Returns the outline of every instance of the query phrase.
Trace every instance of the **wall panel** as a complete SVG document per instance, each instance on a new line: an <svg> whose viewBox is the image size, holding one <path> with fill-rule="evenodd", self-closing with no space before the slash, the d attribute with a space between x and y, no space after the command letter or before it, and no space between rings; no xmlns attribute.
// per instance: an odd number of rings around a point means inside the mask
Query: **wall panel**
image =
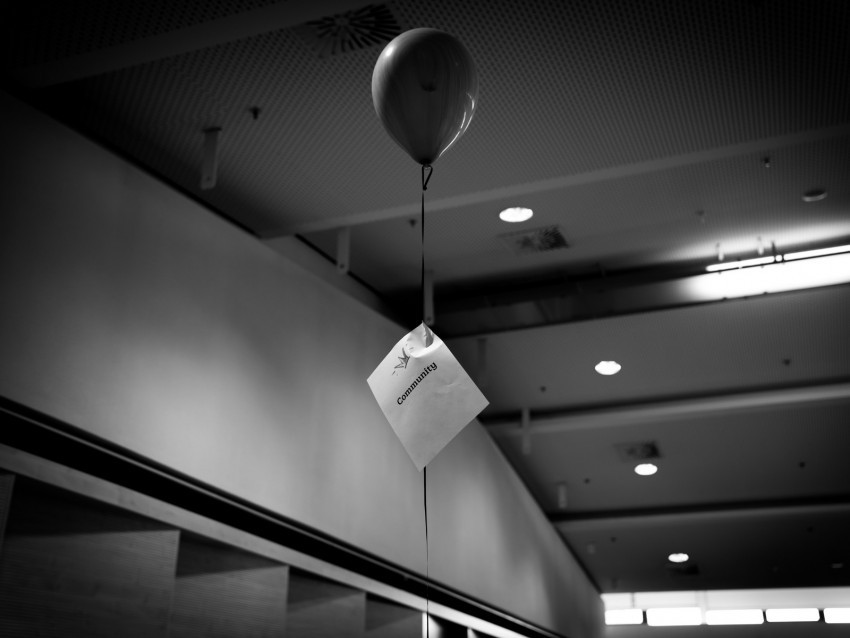
<svg viewBox="0 0 850 638"><path fill-rule="evenodd" d="M169 638L235 638L241 636L250 636L254 638L275 638L284 635L286 622L286 608L288 577L288 566L183 532L181 536L177 565L174 597L169 627Z"/></svg>
<svg viewBox="0 0 850 638"><path fill-rule="evenodd" d="M400 606L377 598L369 597L366 604L366 638L423 638L423 620L424 614L420 611Z"/></svg>
<svg viewBox="0 0 850 638"><path fill-rule="evenodd" d="M76 497L70 493L17 478L0 562L0 635L9 637L56 636L82 636L97 638L166 636L176 563L178 531L137 516Z"/></svg>
<svg viewBox="0 0 850 638"><path fill-rule="evenodd" d="M365 593L322 579L295 572L291 572L287 612L287 638L363 638L365 634L366 620L366 597Z"/></svg>

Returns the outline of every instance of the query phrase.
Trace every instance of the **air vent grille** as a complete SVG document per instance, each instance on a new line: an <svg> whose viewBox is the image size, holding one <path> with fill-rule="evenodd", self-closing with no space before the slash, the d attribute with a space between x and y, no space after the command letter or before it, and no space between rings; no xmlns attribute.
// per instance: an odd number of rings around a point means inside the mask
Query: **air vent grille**
<svg viewBox="0 0 850 638"><path fill-rule="evenodd" d="M401 33L401 27L387 5L376 4L307 22L294 30L310 45L320 58L337 55L351 51L363 49L379 44L388 42Z"/></svg>
<svg viewBox="0 0 850 638"><path fill-rule="evenodd" d="M544 252L565 248L569 246L559 226L548 226L539 228L498 235L500 240L515 254L528 254Z"/></svg>
<svg viewBox="0 0 850 638"><path fill-rule="evenodd" d="M656 442L652 441L645 441L643 442L632 442L616 444L615 447L621 460L625 462L638 462L660 458L660 453Z"/></svg>

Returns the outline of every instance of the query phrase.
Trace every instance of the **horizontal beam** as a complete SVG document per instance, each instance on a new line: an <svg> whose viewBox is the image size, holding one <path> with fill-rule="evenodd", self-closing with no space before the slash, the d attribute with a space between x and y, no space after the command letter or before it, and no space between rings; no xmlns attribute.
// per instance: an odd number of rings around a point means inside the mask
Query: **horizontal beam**
<svg viewBox="0 0 850 638"><path fill-rule="evenodd" d="M549 520L563 531L576 531L626 524L633 525L637 522L644 522L656 525L662 522L667 523L685 520L732 518L809 513L828 511L850 511L850 494L836 494L793 498L683 505L584 512L552 512L548 514Z"/></svg>
<svg viewBox="0 0 850 638"><path fill-rule="evenodd" d="M16 69L12 74L27 88L42 88L85 78L203 49L237 40L299 25L309 21L359 8L367 4L362 0L325 0L318 2L311 0L290 0L173 31L131 41L71 57Z"/></svg>
<svg viewBox="0 0 850 638"><path fill-rule="evenodd" d="M519 198L527 195L650 173L689 165L758 153L773 152L780 148L850 135L850 124L835 126L789 134L695 152L576 174L565 175L548 179L501 187L437 199L428 199L428 211L435 212L479 204ZM315 220L277 229L263 234L263 239L330 230L345 226L351 226L411 217L419 214L419 203L412 203L389 208Z"/></svg>
<svg viewBox="0 0 850 638"><path fill-rule="evenodd" d="M791 388L780 388L764 391L664 402L628 407L594 410L579 412L549 413L544 417L532 418L530 430L531 435L549 434L608 427L618 427L747 411L850 401L850 380L830 384ZM482 421L491 435L499 437L522 437L524 432L519 414L515 420L490 423Z"/></svg>

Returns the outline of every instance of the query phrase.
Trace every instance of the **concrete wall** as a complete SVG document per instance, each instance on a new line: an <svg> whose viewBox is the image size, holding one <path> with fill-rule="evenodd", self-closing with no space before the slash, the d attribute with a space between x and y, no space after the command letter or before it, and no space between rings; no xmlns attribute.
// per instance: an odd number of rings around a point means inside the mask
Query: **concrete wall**
<svg viewBox="0 0 850 638"><path fill-rule="evenodd" d="M424 574L422 480L391 431L370 394L365 379L406 329L389 322L146 174L8 96L1 95L0 172L0 394L78 426L164 464ZM575 638L594 635L602 619L601 603L574 561L479 424L473 422L429 468L431 576L529 620Z"/></svg>

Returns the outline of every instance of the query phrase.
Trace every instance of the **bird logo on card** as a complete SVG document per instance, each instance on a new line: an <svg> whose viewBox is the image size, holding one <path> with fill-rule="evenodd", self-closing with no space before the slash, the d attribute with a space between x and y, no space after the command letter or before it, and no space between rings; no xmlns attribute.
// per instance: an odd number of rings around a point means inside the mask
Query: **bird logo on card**
<svg viewBox="0 0 850 638"><path fill-rule="evenodd" d="M394 366L394 370L393 375L395 375L398 369L406 369L410 359L410 355L405 352L402 347L402 356L398 357L399 363Z"/></svg>

